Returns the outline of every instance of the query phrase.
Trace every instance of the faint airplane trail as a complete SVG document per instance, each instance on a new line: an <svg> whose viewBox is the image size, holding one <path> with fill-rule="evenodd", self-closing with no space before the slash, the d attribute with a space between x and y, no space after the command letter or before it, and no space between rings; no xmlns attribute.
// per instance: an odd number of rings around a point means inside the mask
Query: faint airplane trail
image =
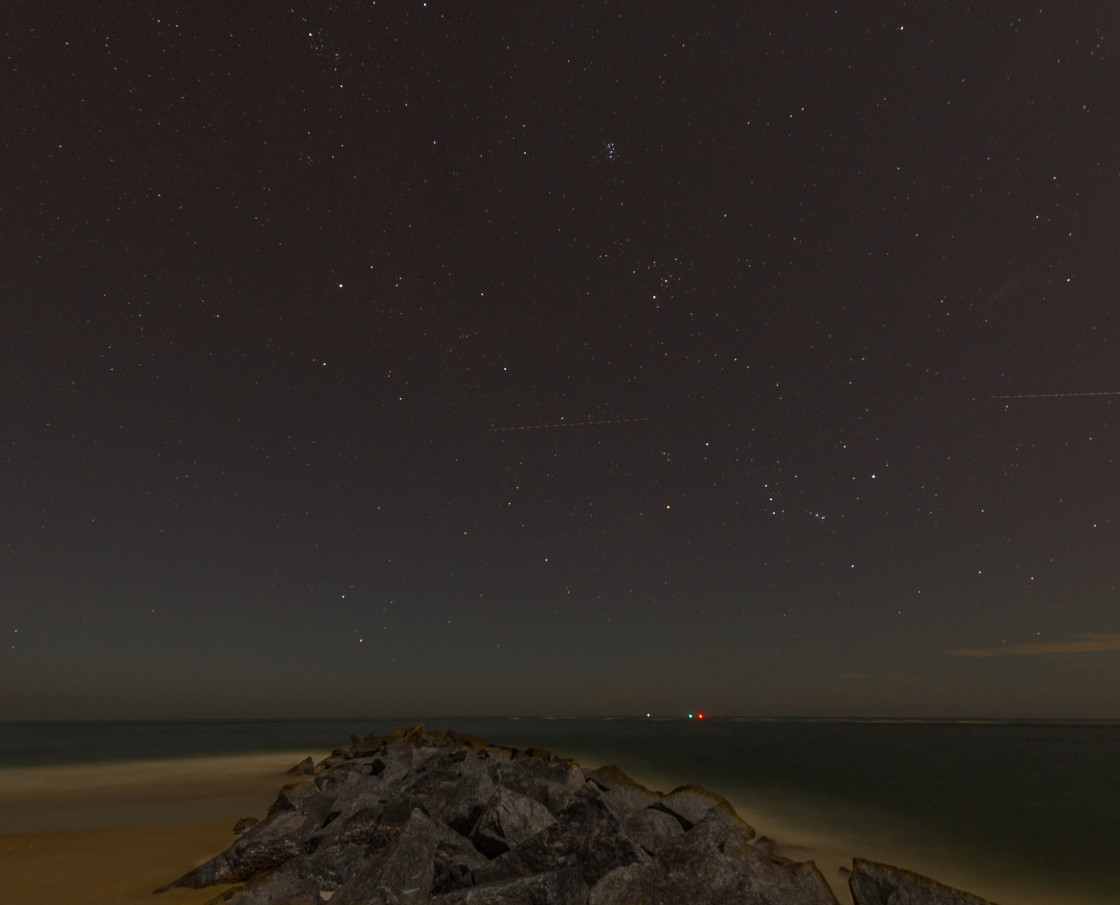
<svg viewBox="0 0 1120 905"><path fill-rule="evenodd" d="M1038 393L1028 394L994 395L989 398L993 400L1022 399L1057 398L1083 397L1102 396L1120 396L1120 391L1095 391L1091 392Z"/></svg>
<svg viewBox="0 0 1120 905"><path fill-rule="evenodd" d="M650 421L645 416L636 418L590 420L541 424L523 425L500 427L496 426L491 429L496 432L526 431L576 427L583 427L643 422Z"/></svg>

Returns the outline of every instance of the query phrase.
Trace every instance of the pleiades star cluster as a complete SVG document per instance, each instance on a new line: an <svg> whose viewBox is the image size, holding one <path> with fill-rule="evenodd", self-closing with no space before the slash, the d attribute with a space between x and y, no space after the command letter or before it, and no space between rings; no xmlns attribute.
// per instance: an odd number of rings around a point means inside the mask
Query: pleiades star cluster
<svg viewBox="0 0 1120 905"><path fill-rule="evenodd" d="M328 4L92 4L65 14L21 0L5 16L0 180L2 336L0 718L461 714L631 714L1120 717L1120 542L1117 415L1120 404L1120 166L1116 153L1120 15L1110 2L962 4L359 2Z"/></svg>

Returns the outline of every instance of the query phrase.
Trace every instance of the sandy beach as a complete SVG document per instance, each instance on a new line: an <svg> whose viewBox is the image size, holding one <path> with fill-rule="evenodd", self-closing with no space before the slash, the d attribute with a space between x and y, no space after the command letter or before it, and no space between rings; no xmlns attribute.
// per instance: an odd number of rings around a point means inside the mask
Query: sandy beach
<svg viewBox="0 0 1120 905"><path fill-rule="evenodd" d="M141 903L168 905L201 905L215 898L221 887L198 890L173 890L154 898L151 892L229 845L235 838L228 820L214 823L182 826L126 827L72 831L7 834L0 836L0 873L4 878L4 888L11 901L75 905L137 905Z"/></svg>
<svg viewBox="0 0 1120 905"><path fill-rule="evenodd" d="M97 765L5 768L0 771L0 874L9 900L68 905L153 905L197 905L212 900L221 889L172 890L154 899L151 892L228 847L234 841L233 825L241 816L263 816L282 785L291 780L285 771L308 754L321 758L325 752L289 752L278 754L132 762Z"/></svg>

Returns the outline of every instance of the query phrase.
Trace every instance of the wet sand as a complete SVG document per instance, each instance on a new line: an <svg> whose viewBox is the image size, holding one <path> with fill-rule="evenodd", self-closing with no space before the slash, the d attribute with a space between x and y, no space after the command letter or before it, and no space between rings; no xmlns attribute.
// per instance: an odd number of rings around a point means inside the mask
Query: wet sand
<svg viewBox="0 0 1120 905"><path fill-rule="evenodd" d="M319 759L326 753L308 751L277 754L0 770L0 865L5 901L80 905L200 905L213 899L223 887L194 890L172 890L155 897L152 892L225 849L234 841L233 824L243 816L263 817L281 787L294 779L285 772L309 754Z"/></svg>

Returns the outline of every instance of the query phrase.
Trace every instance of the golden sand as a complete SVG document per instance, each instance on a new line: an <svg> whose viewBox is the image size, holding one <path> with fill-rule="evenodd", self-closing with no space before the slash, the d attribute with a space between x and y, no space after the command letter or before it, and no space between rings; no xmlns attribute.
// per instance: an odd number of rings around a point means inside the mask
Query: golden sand
<svg viewBox="0 0 1120 905"><path fill-rule="evenodd" d="M198 890L172 890L155 897L152 892L227 847L235 839L229 821L208 824L164 827L132 827L0 835L0 870L5 900L13 902L34 902L52 905L201 905L213 899L225 886Z"/></svg>
<svg viewBox="0 0 1120 905"><path fill-rule="evenodd" d="M241 816L263 817L281 787L296 779L285 772L310 752L289 752L277 754L92 765L0 769L0 876L4 901L42 903L46 905L200 905L213 899L224 887L195 890L174 889L155 897L152 892L227 848L236 839L232 827Z"/></svg>

